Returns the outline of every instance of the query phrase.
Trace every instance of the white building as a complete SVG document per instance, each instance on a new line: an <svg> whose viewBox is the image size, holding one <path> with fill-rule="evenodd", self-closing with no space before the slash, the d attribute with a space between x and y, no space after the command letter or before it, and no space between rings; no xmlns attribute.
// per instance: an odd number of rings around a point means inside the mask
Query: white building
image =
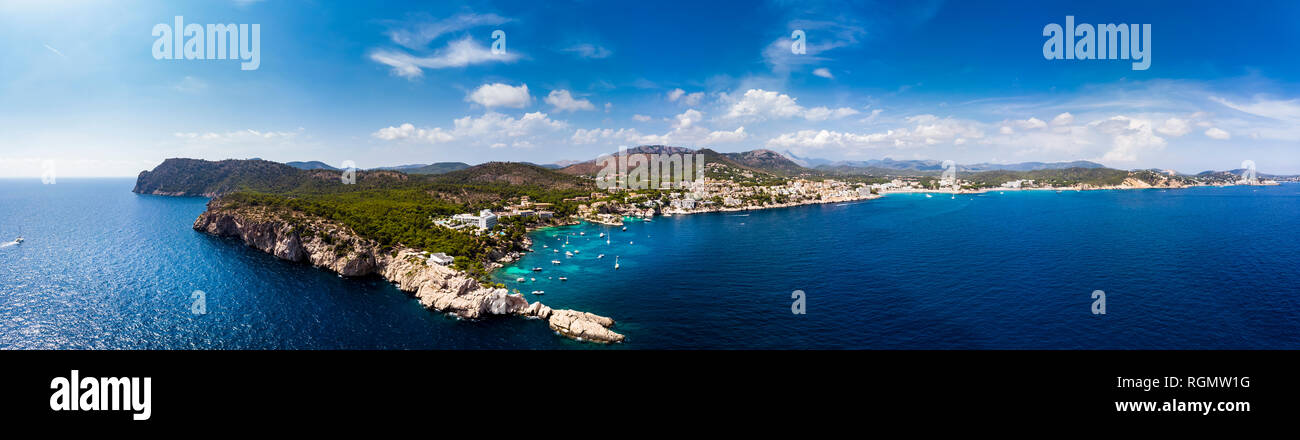
<svg viewBox="0 0 1300 440"><path fill-rule="evenodd" d="M430 256L427 261L427 264L432 265L440 265L445 266L450 264L454 262L454 258L444 253L438 252L440 253L435 253Z"/></svg>

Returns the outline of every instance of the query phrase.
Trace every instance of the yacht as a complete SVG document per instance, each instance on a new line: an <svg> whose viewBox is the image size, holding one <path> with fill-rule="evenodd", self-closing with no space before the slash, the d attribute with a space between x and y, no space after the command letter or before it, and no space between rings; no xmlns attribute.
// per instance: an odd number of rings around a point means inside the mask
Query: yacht
<svg viewBox="0 0 1300 440"><path fill-rule="evenodd" d="M604 256L604 254L599 254L597 257L597 259L602 259Z"/></svg>
<svg viewBox="0 0 1300 440"><path fill-rule="evenodd" d="M573 253L575 254L579 254L580 252L580 250L574 250Z"/></svg>
<svg viewBox="0 0 1300 440"><path fill-rule="evenodd" d="M619 258L620 257L616 256L616 262L614 266L615 271L616 270L619 269L620 265L619 262Z"/></svg>
<svg viewBox="0 0 1300 440"><path fill-rule="evenodd" d="M627 231L627 227L623 226L625 227L622 227L622 231Z"/></svg>
<svg viewBox="0 0 1300 440"><path fill-rule="evenodd" d="M521 277L517 278L516 282L521 282L519 283L525 282L526 279L524 277Z"/></svg>
<svg viewBox="0 0 1300 440"><path fill-rule="evenodd" d="M572 257L573 255L573 253L569 251L566 251L565 253L566 257Z"/></svg>
<svg viewBox="0 0 1300 440"><path fill-rule="evenodd" d="M562 276L557 279L560 281L567 281L567 277L564 277Z"/></svg>
<svg viewBox="0 0 1300 440"><path fill-rule="evenodd" d="M556 265L561 264L561 261L559 260L552 260L551 262Z"/></svg>
<svg viewBox="0 0 1300 440"><path fill-rule="evenodd" d="M537 272L542 271L542 268L540 267L535 267L531 269L533 270L531 271Z"/></svg>
<svg viewBox="0 0 1300 440"><path fill-rule="evenodd" d="M535 290L531 292L534 295L543 295L545 292L541 290Z"/></svg>
<svg viewBox="0 0 1300 440"><path fill-rule="evenodd" d="M606 234L602 232L601 232L598 237L600 238L604 238Z"/></svg>
<svg viewBox="0 0 1300 440"><path fill-rule="evenodd" d="M14 240L15 243L20 244L24 242L24 238L20 236Z"/></svg>
<svg viewBox="0 0 1300 440"><path fill-rule="evenodd" d="M925 194L925 197L928 198L932 198L932 195L930 194Z"/></svg>

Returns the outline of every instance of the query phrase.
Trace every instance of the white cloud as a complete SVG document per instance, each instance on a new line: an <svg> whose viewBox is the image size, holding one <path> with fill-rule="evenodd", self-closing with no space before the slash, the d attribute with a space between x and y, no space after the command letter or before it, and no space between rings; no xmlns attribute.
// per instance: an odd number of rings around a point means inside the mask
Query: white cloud
<svg viewBox="0 0 1300 440"><path fill-rule="evenodd" d="M526 83L516 87L501 83L483 84L466 97L467 101L473 102L488 108L499 107L524 108L532 102ZM547 103L551 102L551 96L547 97ZM552 92L553 97L556 92Z"/></svg>
<svg viewBox="0 0 1300 440"><path fill-rule="evenodd" d="M804 130L783 134L771 139L766 143L769 147L789 149L800 151L828 148L850 149L881 148L907 148L949 143L955 143L959 138L963 144L969 139L979 139L984 137L984 133L976 122L951 118L939 118L933 115L919 115L904 119L912 126L872 133L856 133L827 130Z"/></svg>
<svg viewBox="0 0 1300 440"><path fill-rule="evenodd" d="M1071 124L1074 120L1074 116L1068 112L1064 112L1058 115L1051 120L1051 124L1055 126Z"/></svg>
<svg viewBox="0 0 1300 440"><path fill-rule="evenodd" d="M1017 128L1025 130L1031 130L1045 128L1047 127L1047 123L1034 117L1032 117L1026 120L1020 120L1010 121Z"/></svg>
<svg viewBox="0 0 1300 440"><path fill-rule="evenodd" d="M501 54L493 54L490 49L479 44L470 37L449 43L445 48L430 56L417 56L397 50L381 49L375 50L370 53L370 59L381 64L391 67L392 74L410 79L419 78L423 73L423 68L438 69L460 67L491 62L513 62L519 59L520 55L512 50Z"/></svg>
<svg viewBox="0 0 1300 440"><path fill-rule="evenodd" d="M416 129L413 124L408 123L404 123L398 126L392 126L380 129L371 135L379 139L388 141L401 140L416 140L431 143L444 143L454 141L455 137L441 128L427 129Z"/></svg>
<svg viewBox="0 0 1300 440"><path fill-rule="evenodd" d="M1171 117L1164 122L1157 130L1161 134L1173 137L1180 137L1190 132L1191 128L1189 121L1175 117Z"/></svg>
<svg viewBox="0 0 1300 440"><path fill-rule="evenodd" d="M812 71L813 75L820 77L829 79L833 79L834 77L830 71L826 68L818 68Z"/></svg>
<svg viewBox="0 0 1300 440"><path fill-rule="evenodd" d="M1225 140L1230 139L1231 136L1229 132L1223 130L1216 127L1211 127L1203 133L1208 137L1218 140Z"/></svg>
<svg viewBox="0 0 1300 440"><path fill-rule="evenodd" d="M683 89L678 88L669 92L667 96L668 100L672 102L677 102L680 100L681 103L687 106L697 106L703 100L704 96L703 92L686 93Z"/></svg>
<svg viewBox="0 0 1300 440"><path fill-rule="evenodd" d="M1106 120L1093 122L1091 126L1101 133L1110 136L1111 149L1102 156L1101 160L1117 162L1132 162L1137 160L1139 154L1145 151L1162 149L1166 144L1165 139L1154 134L1153 126L1150 121L1143 119L1131 118L1123 116L1114 116Z"/></svg>
<svg viewBox="0 0 1300 440"><path fill-rule="evenodd" d="M594 106L589 100L583 99L574 99L569 90L554 90L543 100L548 104L552 105L556 111L595 110ZM526 95L526 84L524 87ZM611 106L607 104L607 109Z"/></svg>
<svg viewBox="0 0 1300 440"><path fill-rule="evenodd" d="M647 122L653 119L649 116L638 114L636 114L632 116L632 120L633 119L640 122Z"/></svg>
<svg viewBox="0 0 1300 440"><path fill-rule="evenodd" d="M832 109L825 107L818 107L807 109L798 104L795 98L778 92L759 89L749 89L739 98L733 100L724 118L762 121L768 119L782 119L800 117L813 121L820 121L828 119L837 119L860 113L858 111L847 107ZM729 96L723 99L731 99Z"/></svg>
<svg viewBox="0 0 1300 440"><path fill-rule="evenodd" d="M608 57L613 53L604 47L587 43L582 43L563 49L563 51L573 53L581 58L594 59L602 59Z"/></svg>
<svg viewBox="0 0 1300 440"><path fill-rule="evenodd" d="M823 121L829 119L839 119L860 113L856 110L851 108L845 107L835 109L831 109L826 107L816 107L807 110L804 115L807 120L814 121Z"/></svg>
<svg viewBox="0 0 1300 440"><path fill-rule="evenodd" d="M416 49L424 47L441 36L446 34L465 30L480 26L492 26L507 23L511 19L494 14L479 14L468 13L457 15L440 20L416 23L405 28L392 29L388 31L389 38L395 43L409 48Z"/></svg>
<svg viewBox="0 0 1300 440"><path fill-rule="evenodd" d="M374 138L389 141L413 141L437 144L460 142L471 145L484 145L494 148L505 146L512 146L518 148L530 148L543 138L554 135L567 128L567 123L550 119L546 113L538 112L527 113L517 119L497 112L489 112L479 117L466 116L454 120L452 129L445 129L441 127L427 129L423 128L418 129L409 123L383 128L371 134Z"/></svg>
<svg viewBox="0 0 1300 440"><path fill-rule="evenodd" d="M831 50L857 44L860 38L866 35L866 30L858 25L834 21L793 20L788 25L789 31L765 47L762 53L765 61L773 71L785 73L789 71L791 66L821 63L827 59L823 54ZM804 40L806 54L793 54L791 34L795 30L804 30L806 36Z"/></svg>
<svg viewBox="0 0 1300 440"><path fill-rule="evenodd" d="M1235 103L1219 97L1210 97L1211 100L1238 111L1258 116L1285 121L1300 122L1300 99L1283 100L1269 99L1258 95L1252 103Z"/></svg>
<svg viewBox="0 0 1300 440"><path fill-rule="evenodd" d="M214 142L237 142L255 140L271 140L295 138L305 130L300 128L296 131L261 131L249 129L220 133L216 132L179 132L172 134L176 138L191 141Z"/></svg>
<svg viewBox="0 0 1300 440"><path fill-rule="evenodd" d="M703 114L695 109L689 109L683 113L676 116L673 127L676 129L690 128L696 123L703 119Z"/></svg>
<svg viewBox="0 0 1300 440"><path fill-rule="evenodd" d="M742 141L748 137L747 133L745 133L743 125L742 126L733 131L716 131L709 133L705 140L706 143L726 143Z"/></svg>

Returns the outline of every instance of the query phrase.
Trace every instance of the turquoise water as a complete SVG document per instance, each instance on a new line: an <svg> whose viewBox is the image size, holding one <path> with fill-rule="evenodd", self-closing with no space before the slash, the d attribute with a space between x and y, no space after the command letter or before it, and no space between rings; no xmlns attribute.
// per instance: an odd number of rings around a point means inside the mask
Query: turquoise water
<svg viewBox="0 0 1300 440"><path fill-rule="evenodd" d="M541 321L510 318L467 322L423 309L414 299L377 278L346 279L306 265L283 262L232 240L207 236L190 229L207 200L130 194L131 179L61 180L54 186L28 180L0 180L0 242L21 234L28 242L0 247L0 348L582 348L586 349L697 348L1300 348L1300 186L1073 192L1015 192L957 196L893 195L873 201L737 213L699 214L628 223L628 230L587 224L533 232L536 252L495 274L499 280L552 307L578 309L613 317L627 343L606 347L569 341L554 334ZM1107 315L1091 314L1092 291L1107 292ZM193 291L206 292L208 314L191 314ZM807 314L791 314L793 290L805 291Z"/></svg>

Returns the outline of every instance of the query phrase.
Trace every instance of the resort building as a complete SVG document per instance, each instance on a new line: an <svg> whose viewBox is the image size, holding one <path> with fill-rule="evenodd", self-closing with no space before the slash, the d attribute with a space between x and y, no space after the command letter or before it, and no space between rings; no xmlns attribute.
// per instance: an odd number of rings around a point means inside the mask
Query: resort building
<svg viewBox="0 0 1300 440"><path fill-rule="evenodd" d="M427 261L427 264L432 265L440 265L445 266L450 264L454 262L454 258L444 253L439 252L434 254L430 255Z"/></svg>

